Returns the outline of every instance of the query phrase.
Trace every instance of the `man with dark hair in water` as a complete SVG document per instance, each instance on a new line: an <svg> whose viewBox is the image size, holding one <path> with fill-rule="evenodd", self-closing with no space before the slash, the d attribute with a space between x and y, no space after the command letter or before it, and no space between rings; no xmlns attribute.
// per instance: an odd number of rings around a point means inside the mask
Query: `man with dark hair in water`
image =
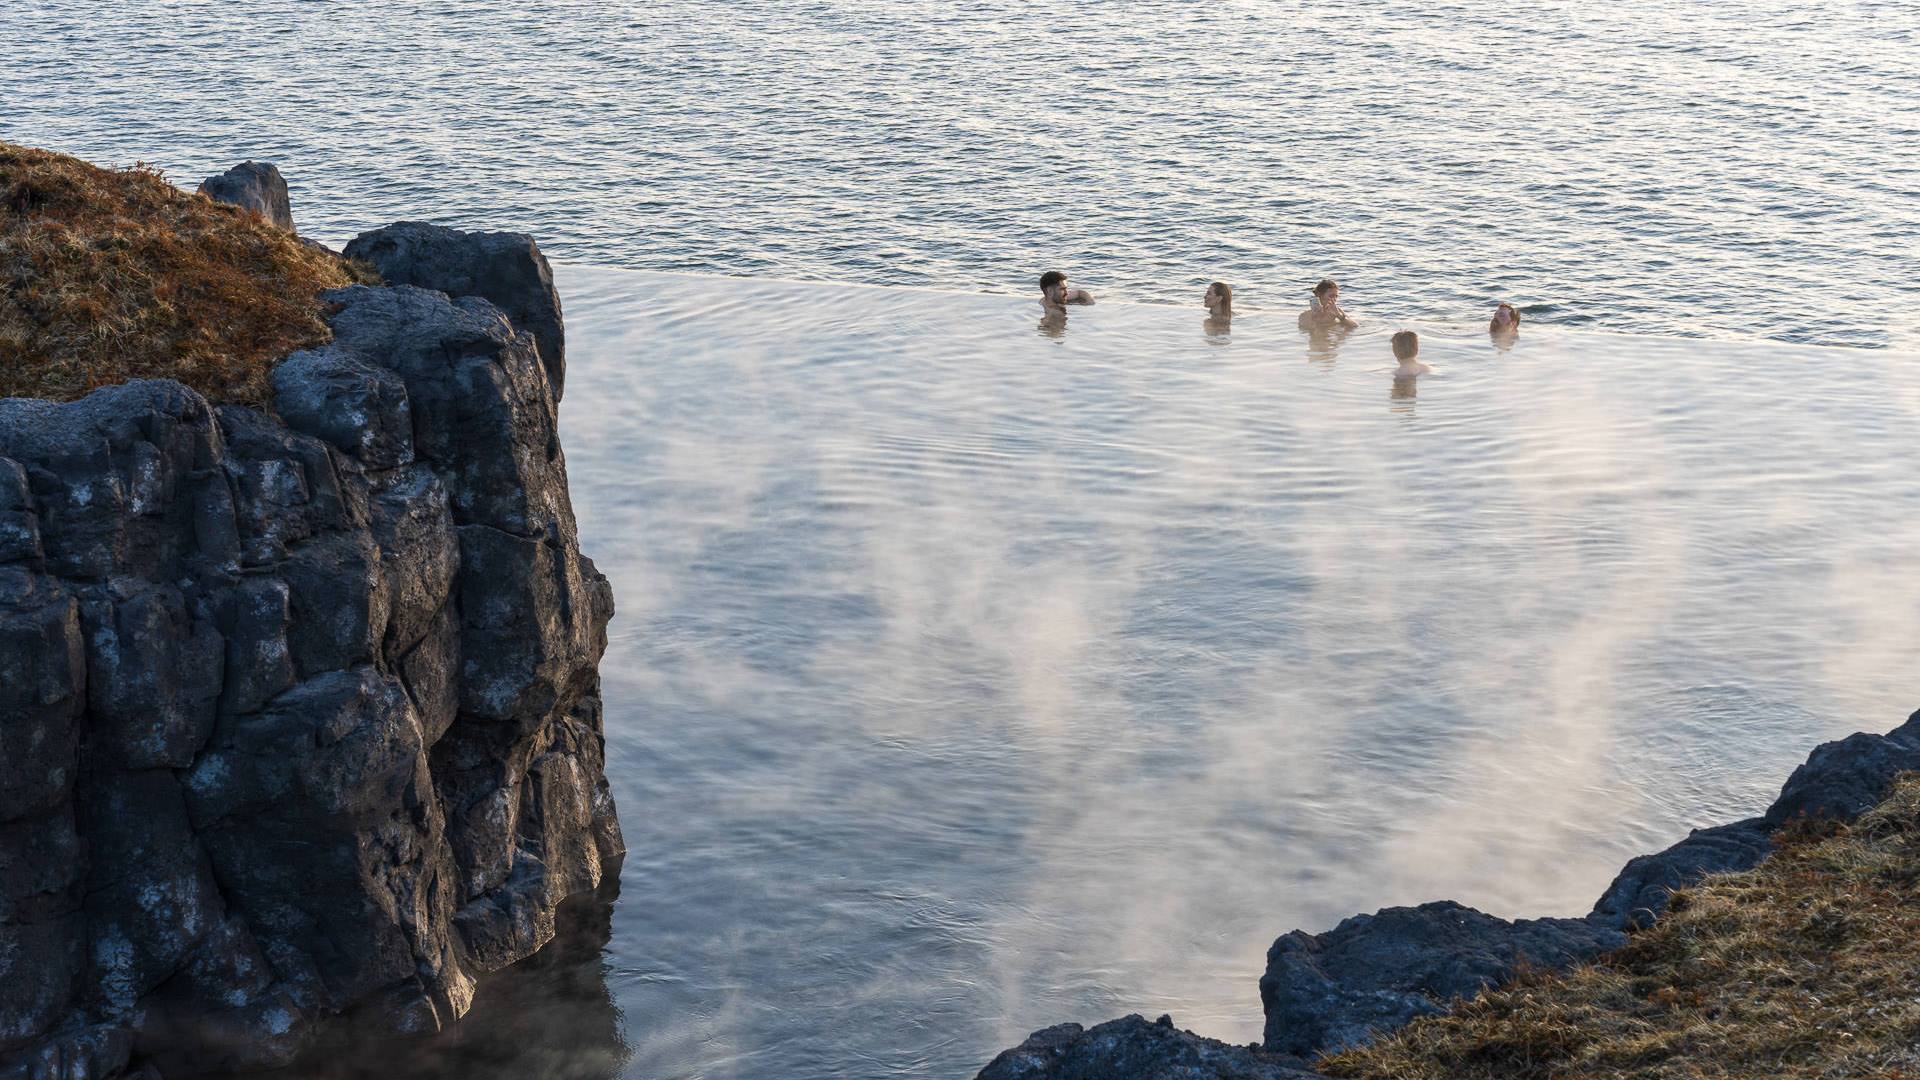
<svg viewBox="0 0 1920 1080"><path fill-rule="evenodd" d="M1063 311L1066 304L1091 305L1095 302L1091 294L1082 289L1069 288L1066 274L1057 270L1049 270L1041 275L1040 282L1043 308L1049 311Z"/></svg>

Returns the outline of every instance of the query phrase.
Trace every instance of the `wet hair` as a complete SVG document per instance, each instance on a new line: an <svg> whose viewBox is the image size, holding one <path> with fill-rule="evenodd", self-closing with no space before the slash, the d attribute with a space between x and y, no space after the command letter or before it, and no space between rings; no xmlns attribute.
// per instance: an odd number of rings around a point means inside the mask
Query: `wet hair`
<svg viewBox="0 0 1920 1080"><path fill-rule="evenodd" d="M1314 287L1312 292L1315 297L1322 297L1329 291L1339 288L1337 284L1332 278L1322 278Z"/></svg>
<svg viewBox="0 0 1920 1080"><path fill-rule="evenodd" d="M1394 334L1390 340L1392 351L1396 359L1404 361L1414 357L1418 354L1419 342L1417 334L1412 331L1404 330Z"/></svg>
<svg viewBox="0 0 1920 1080"><path fill-rule="evenodd" d="M1063 272L1056 270L1049 270L1040 276L1040 288L1043 293L1055 285L1061 284L1066 280L1066 276Z"/></svg>
<svg viewBox="0 0 1920 1080"><path fill-rule="evenodd" d="M1510 303L1501 302L1496 308L1495 318L1490 320L1489 327L1490 331L1497 331L1501 328L1498 318L1499 312L1503 310L1509 314L1510 321L1507 327L1517 329L1521 321L1521 313L1519 309Z"/></svg>
<svg viewBox="0 0 1920 1080"><path fill-rule="evenodd" d="M1230 309L1233 295L1231 286L1224 282L1216 281L1209 286L1209 290L1218 293L1224 305Z"/></svg>

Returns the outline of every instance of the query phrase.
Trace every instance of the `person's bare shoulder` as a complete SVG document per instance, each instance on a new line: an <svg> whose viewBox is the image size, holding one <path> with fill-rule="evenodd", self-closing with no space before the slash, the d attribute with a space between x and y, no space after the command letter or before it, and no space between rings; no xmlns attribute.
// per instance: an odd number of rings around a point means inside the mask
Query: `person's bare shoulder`
<svg viewBox="0 0 1920 1080"><path fill-rule="evenodd" d="M1092 294L1083 289L1072 289L1066 294L1065 302L1078 305L1089 306L1094 304L1095 300Z"/></svg>

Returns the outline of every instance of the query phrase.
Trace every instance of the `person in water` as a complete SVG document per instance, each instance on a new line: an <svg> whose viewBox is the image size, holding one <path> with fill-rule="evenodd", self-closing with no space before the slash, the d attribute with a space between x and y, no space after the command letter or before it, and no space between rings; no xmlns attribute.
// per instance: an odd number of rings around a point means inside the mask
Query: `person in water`
<svg viewBox="0 0 1920 1080"><path fill-rule="evenodd" d="M1325 330L1338 327L1348 329L1356 328L1359 324L1339 306L1339 285L1329 278L1322 280L1314 287L1312 305L1299 316L1299 327L1304 330Z"/></svg>
<svg viewBox="0 0 1920 1080"><path fill-rule="evenodd" d="M1489 333L1500 335L1517 333L1521 320L1520 312L1511 304L1502 302L1497 307L1489 323Z"/></svg>
<svg viewBox="0 0 1920 1080"><path fill-rule="evenodd" d="M1050 270L1040 276L1041 302L1044 310L1063 313L1067 304L1083 305L1093 305L1094 297L1085 290L1070 287L1066 276L1062 271Z"/></svg>
<svg viewBox="0 0 1920 1080"><path fill-rule="evenodd" d="M1209 285L1203 297L1203 302L1208 312L1204 325L1205 331L1210 334L1226 333L1229 329L1232 317L1232 287L1226 283L1217 281Z"/></svg>
<svg viewBox="0 0 1920 1080"><path fill-rule="evenodd" d="M1396 384L1404 382L1410 385L1419 375L1430 373L1434 370L1431 366L1418 360L1419 340L1416 332L1403 330L1394 334L1390 340L1391 349L1398 363L1394 376Z"/></svg>

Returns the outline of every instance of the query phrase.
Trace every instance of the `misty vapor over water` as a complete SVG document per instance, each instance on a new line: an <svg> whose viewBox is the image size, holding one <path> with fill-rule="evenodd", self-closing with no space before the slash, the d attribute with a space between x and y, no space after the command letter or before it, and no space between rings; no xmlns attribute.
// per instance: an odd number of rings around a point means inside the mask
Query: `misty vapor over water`
<svg viewBox="0 0 1920 1080"><path fill-rule="evenodd" d="M1502 915L1583 913L1626 858L1763 806L1813 742L1904 717L1915 692L1902 649L1920 629L1904 543L1920 525L1920 491L1901 449L1920 409L1905 355L1528 330L1504 353L1476 326L1421 325L1422 358L1441 368L1410 401L1393 397L1385 326L1312 351L1287 316L1240 315L1227 342L1203 334L1200 310L1106 304L1073 314L1062 336L1041 333L1035 304L1003 298L569 269L562 277L574 338L564 425L584 538L621 598L605 670L610 768L632 845L607 963L633 1052L630 1076L963 1075L1037 1026L1144 1011L1232 1041L1258 1038L1261 957L1275 935L1385 905L1451 897Z"/></svg>

